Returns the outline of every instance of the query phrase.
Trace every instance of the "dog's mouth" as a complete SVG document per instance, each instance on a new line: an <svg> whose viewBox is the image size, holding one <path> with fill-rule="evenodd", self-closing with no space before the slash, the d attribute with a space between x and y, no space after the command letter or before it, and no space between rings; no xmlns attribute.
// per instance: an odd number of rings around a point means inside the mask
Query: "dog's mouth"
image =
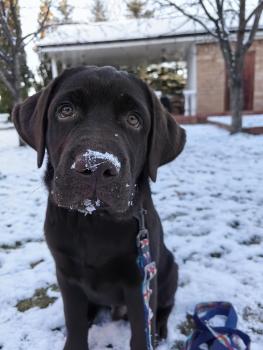
<svg viewBox="0 0 263 350"><path fill-rule="evenodd" d="M66 209L73 210L77 211L85 215L90 215L94 212L98 210L105 210L108 206L103 203L100 199L92 200L94 199L85 199L84 201L77 204L68 204L59 202L59 204L56 200L56 202L58 206Z"/></svg>
<svg viewBox="0 0 263 350"><path fill-rule="evenodd" d="M57 206L70 210L79 212L85 215L90 215L96 212L100 213L105 212L109 212L118 214L124 213L134 205L134 199L136 191L136 185L133 185L134 190L130 192L125 186L126 191L121 187L122 195L116 193L112 195L108 193L100 192L90 196L89 196L87 192L84 196L79 194L74 191L70 195L67 193L55 190L52 190L51 193L53 200Z"/></svg>
<svg viewBox="0 0 263 350"><path fill-rule="evenodd" d="M104 209L104 210L108 208L109 206L104 202L100 199L96 198L91 199L87 198L81 201L74 202L74 201L65 200L59 193L52 191L51 190L52 197L57 206L60 207L71 210L79 211L85 215L91 214L95 211Z"/></svg>

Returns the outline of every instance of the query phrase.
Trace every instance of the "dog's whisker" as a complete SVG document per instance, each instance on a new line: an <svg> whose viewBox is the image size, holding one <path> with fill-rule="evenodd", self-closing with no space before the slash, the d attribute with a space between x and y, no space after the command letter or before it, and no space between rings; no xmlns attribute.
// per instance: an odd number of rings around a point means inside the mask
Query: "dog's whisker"
<svg viewBox="0 0 263 350"><path fill-rule="evenodd" d="M32 194L39 190L39 189L43 187L43 185L39 185L41 186L38 186L31 191L30 190L30 194Z"/></svg>

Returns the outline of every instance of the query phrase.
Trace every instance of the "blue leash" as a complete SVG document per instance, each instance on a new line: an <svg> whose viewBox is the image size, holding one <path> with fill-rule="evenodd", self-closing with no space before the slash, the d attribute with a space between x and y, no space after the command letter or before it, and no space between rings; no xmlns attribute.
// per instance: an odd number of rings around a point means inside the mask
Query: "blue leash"
<svg viewBox="0 0 263 350"><path fill-rule="evenodd" d="M192 317L196 325L196 329L187 341L184 350L201 350L202 343L209 345L209 350L244 350L242 349L249 350L251 341L248 335L236 329L237 323L237 314L231 303L226 302L213 302L209 303L201 303L196 306L194 313ZM214 327L209 322L213 317L218 315L225 316L226 320L224 327ZM243 345L239 345L241 341Z"/></svg>
<svg viewBox="0 0 263 350"><path fill-rule="evenodd" d="M138 252L137 263L141 273L143 277L142 288L142 292L144 303L144 314L145 330L145 334L147 345L147 350L152 350L151 327L151 320L153 316L152 311L150 307L150 299L152 292L150 286L150 282L157 272L156 264L151 259L149 240L149 232L145 226L145 215L147 212L145 209L141 208L139 212L139 217L137 218L139 223L139 232L137 236L137 246Z"/></svg>

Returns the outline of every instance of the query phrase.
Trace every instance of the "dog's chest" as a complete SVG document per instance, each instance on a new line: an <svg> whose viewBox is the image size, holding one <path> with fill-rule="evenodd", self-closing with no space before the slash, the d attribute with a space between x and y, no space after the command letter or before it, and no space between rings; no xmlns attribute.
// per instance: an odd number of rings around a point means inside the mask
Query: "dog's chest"
<svg viewBox="0 0 263 350"><path fill-rule="evenodd" d="M64 240L59 239L60 233L53 229L55 233L52 240L49 245L55 259L57 268L62 272L65 277L75 283L79 284L84 290L89 298L95 302L101 304L121 304L123 299L123 287L138 282L139 278L136 260L137 256L136 239L137 226L133 223L127 225L123 224L106 225L102 227L99 225L86 225L86 227L75 227L74 232L69 227L64 232Z"/></svg>

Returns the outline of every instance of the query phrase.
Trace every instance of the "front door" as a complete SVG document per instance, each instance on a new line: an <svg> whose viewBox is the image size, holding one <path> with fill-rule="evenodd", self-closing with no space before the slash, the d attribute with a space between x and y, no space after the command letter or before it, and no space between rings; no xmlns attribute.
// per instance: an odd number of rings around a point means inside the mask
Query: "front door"
<svg viewBox="0 0 263 350"><path fill-rule="evenodd" d="M246 54L243 73L244 100L244 103L243 110L248 111L253 111L254 87L255 63L255 51L250 51ZM229 89L227 81L227 72L226 74L225 95L225 111L229 111L230 109L230 96Z"/></svg>

